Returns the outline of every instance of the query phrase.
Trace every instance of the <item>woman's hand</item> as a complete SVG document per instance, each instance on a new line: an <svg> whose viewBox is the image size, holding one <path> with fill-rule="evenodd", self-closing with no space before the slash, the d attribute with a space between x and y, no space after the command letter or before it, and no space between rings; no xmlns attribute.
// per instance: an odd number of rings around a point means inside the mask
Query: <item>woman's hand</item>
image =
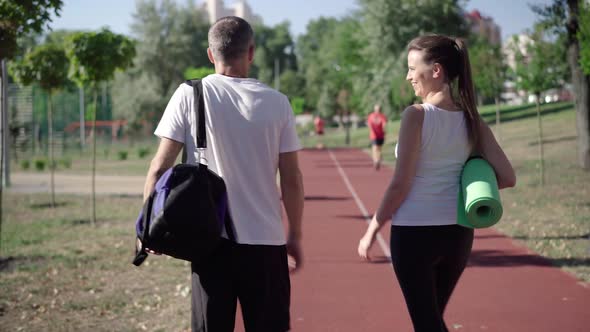
<svg viewBox="0 0 590 332"><path fill-rule="evenodd" d="M366 260L370 260L369 251L373 244L375 239L375 236L370 234L368 230L364 236L360 239L358 247L358 253L360 257Z"/></svg>
<svg viewBox="0 0 590 332"><path fill-rule="evenodd" d="M513 168L505 153L498 143L493 133L487 124L482 121L480 126L481 130L481 141L480 152L483 156L491 165L495 171L499 189L514 187L516 183L516 176Z"/></svg>

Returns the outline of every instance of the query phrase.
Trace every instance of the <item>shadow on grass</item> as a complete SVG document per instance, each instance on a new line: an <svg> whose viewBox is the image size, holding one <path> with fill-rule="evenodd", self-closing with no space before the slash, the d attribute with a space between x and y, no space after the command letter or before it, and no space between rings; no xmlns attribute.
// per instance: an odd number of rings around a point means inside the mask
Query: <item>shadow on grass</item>
<svg viewBox="0 0 590 332"><path fill-rule="evenodd" d="M34 210L41 209L45 209L54 207L55 208L67 206L70 203L64 202L56 202L53 206L50 202L47 202L43 203L38 203L32 204L31 203L30 208Z"/></svg>
<svg viewBox="0 0 590 332"><path fill-rule="evenodd" d="M577 136L564 136L566 137L561 137L553 139L547 139L542 141L544 145L545 144L557 143L559 142L576 140L577 138ZM531 146L535 146L539 144L538 141L533 141L535 142L529 142L528 145Z"/></svg>
<svg viewBox="0 0 590 332"><path fill-rule="evenodd" d="M527 254L506 254L500 251L494 250L474 250L471 255L468 266L487 267L517 267L528 266L549 267L553 266L560 267L569 267L590 266L590 258L550 258Z"/></svg>
<svg viewBox="0 0 590 332"><path fill-rule="evenodd" d="M473 250L468 263L468 266L488 267L506 267L529 266L552 266L551 261L547 258L539 256L527 254L507 254L504 252L496 250Z"/></svg>
<svg viewBox="0 0 590 332"><path fill-rule="evenodd" d="M524 235L516 236L511 236L511 237L500 235L476 235L475 238L478 239L485 239L506 238L510 238L520 240L569 240L586 239L590 239L590 233L587 234L575 235L548 236L528 236Z"/></svg>
<svg viewBox="0 0 590 332"><path fill-rule="evenodd" d="M47 260L49 258L42 256L19 256L17 257L9 256L7 257L0 257L0 272L10 272L14 271L17 267L21 267L42 262Z"/></svg>
<svg viewBox="0 0 590 332"><path fill-rule="evenodd" d="M72 220L70 223L75 226L78 225L84 225L91 224L91 220L87 219L74 219L76 220Z"/></svg>
<svg viewBox="0 0 590 332"><path fill-rule="evenodd" d="M503 123L529 118L536 117L536 106L525 105L509 110L501 112L501 122ZM546 106L541 109L541 116L557 113L567 110L572 109L573 105L569 104L564 105ZM486 113L481 116L487 123L491 124L495 123L495 113ZM528 110L524 112L523 110ZM517 114L520 112L522 114Z"/></svg>

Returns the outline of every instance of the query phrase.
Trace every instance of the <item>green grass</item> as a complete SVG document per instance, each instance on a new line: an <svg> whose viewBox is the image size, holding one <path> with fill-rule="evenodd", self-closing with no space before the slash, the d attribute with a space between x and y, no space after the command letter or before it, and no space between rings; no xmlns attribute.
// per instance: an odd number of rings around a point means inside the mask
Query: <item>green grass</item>
<svg viewBox="0 0 590 332"><path fill-rule="evenodd" d="M141 331L145 330L180 331L189 329L190 305L187 291L189 286L189 268L186 263L163 257L149 258L140 269L131 265L133 254L134 222L141 203L140 197L98 196L98 225L90 225L89 196L58 196L58 206L54 209L46 207L49 200L48 195L40 194L27 195L9 194L4 197L5 217L2 231L0 281L0 331L78 331L91 329L97 331Z"/></svg>

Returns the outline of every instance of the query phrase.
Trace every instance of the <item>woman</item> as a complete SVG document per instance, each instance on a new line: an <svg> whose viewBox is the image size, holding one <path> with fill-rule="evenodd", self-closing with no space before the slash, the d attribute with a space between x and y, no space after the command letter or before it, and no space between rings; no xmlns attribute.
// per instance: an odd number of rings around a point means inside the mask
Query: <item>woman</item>
<svg viewBox="0 0 590 332"><path fill-rule="evenodd" d="M420 332L448 331L443 318L444 311L453 290L466 265L472 247L473 230L457 225L456 211L461 169L471 154L480 154L494 167L500 189L515 186L515 174L509 161L495 139L490 129L481 119L476 108L468 53L464 41L441 35L425 35L414 39L408 45L408 73L406 77L423 103L408 107L403 113L396 154L397 162L393 178L385 193L381 203L359 244L358 254L368 260L368 252L380 228L388 221L392 221L390 246L393 266L407 305L415 331ZM458 92L458 98L453 92L456 85Z"/></svg>

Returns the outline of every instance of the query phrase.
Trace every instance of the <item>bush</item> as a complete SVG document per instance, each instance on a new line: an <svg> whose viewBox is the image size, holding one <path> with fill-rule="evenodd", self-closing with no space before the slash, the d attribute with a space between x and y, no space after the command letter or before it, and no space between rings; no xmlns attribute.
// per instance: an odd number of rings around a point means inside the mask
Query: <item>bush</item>
<svg viewBox="0 0 590 332"><path fill-rule="evenodd" d="M72 162L70 158L63 158L58 161L58 162L61 168L62 167L68 169L72 168L71 167Z"/></svg>
<svg viewBox="0 0 590 332"><path fill-rule="evenodd" d="M119 160L127 160L128 156L128 152L123 150L124 151L118 151L117 155Z"/></svg>
<svg viewBox="0 0 590 332"><path fill-rule="evenodd" d="M31 164L29 160L22 160L21 159L20 164L21 169L26 170L28 170L30 168L30 164Z"/></svg>
<svg viewBox="0 0 590 332"><path fill-rule="evenodd" d="M138 151L138 157L141 159L145 158L150 152L150 149L148 148L139 148Z"/></svg>
<svg viewBox="0 0 590 332"><path fill-rule="evenodd" d="M43 171L47 165L47 160L43 159L37 159L34 161L35 169L38 171Z"/></svg>

